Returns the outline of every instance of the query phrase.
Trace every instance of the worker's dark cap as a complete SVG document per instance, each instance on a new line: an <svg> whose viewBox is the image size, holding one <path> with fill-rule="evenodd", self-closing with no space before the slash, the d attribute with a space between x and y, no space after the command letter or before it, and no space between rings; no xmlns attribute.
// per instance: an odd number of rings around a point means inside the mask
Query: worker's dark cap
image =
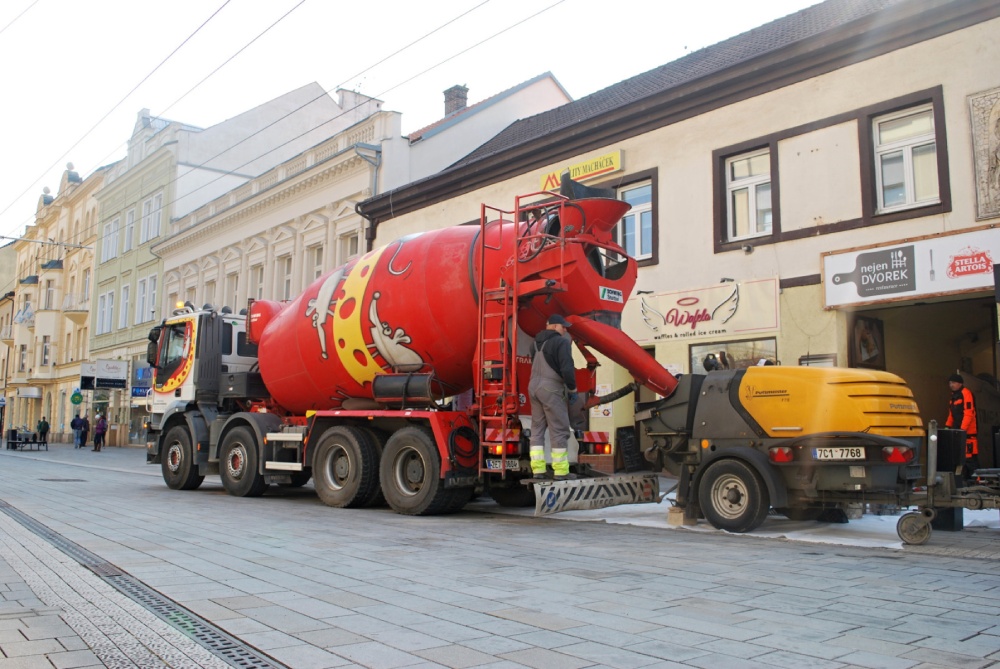
<svg viewBox="0 0 1000 669"><path fill-rule="evenodd" d="M547 319L547 324L552 325L561 325L564 327L570 327L570 323L560 314L553 314Z"/></svg>
<svg viewBox="0 0 1000 669"><path fill-rule="evenodd" d="M957 374L953 374L948 378L948 382L956 382L964 385L964 381L961 375Z"/></svg>

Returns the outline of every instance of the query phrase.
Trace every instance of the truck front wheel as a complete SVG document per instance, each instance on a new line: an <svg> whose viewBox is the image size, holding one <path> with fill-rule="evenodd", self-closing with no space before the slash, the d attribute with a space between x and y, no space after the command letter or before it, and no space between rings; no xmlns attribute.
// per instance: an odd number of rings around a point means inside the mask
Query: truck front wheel
<svg viewBox="0 0 1000 669"><path fill-rule="evenodd" d="M199 470L194 460L191 438L185 426L177 425L168 431L163 442L163 453L161 457L161 469L163 478L169 488L176 490L190 490L197 489L204 480L204 476L198 474Z"/></svg>
<svg viewBox="0 0 1000 669"><path fill-rule="evenodd" d="M456 497L459 491L465 494L463 504L471 496L466 489L446 489L440 476L441 460L431 432L423 427L409 426L396 431L389 439L381 458L380 473L382 491L389 506L398 513L409 515L428 515L454 512L460 510Z"/></svg>
<svg viewBox="0 0 1000 669"><path fill-rule="evenodd" d="M253 433L246 427L237 427L230 431L223 441L220 459L220 475L223 486L230 495L241 497L255 497L263 495L269 484L259 470L259 453Z"/></svg>
<svg viewBox="0 0 1000 669"><path fill-rule="evenodd" d="M759 527L768 514L770 503L767 489L759 474L749 464L736 460L723 460L710 465L703 475L699 484L698 500L705 517L714 528L740 533L749 532Z"/></svg>
<svg viewBox="0 0 1000 669"><path fill-rule="evenodd" d="M317 448L313 466L314 486L322 502L329 506L344 508L366 506L378 493L378 453L368 434L357 428L346 426L332 427L324 433Z"/></svg>

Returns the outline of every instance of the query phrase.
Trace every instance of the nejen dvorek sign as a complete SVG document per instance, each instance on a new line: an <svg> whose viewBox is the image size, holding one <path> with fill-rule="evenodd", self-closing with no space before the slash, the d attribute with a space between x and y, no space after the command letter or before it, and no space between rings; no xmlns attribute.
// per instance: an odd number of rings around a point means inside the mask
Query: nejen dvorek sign
<svg viewBox="0 0 1000 669"><path fill-rule="evenodd" d="M687 339L692 340L716 339L778 331L779 327L778 290L778 278L769 278L722 284L705 288L656 294L636 295L629 299L623 312L622 321L623 330L639 344Z"/></svg>
<svg viewBox="0 0 1000 669"><path fill-rule="evenodd" d="M829 252L823 256L825 300L827 307L880 302L923 296L968 292L994 288L993 264L1000 261L1000 229L979 229L962 233L929 237L898 243L845 252Z"/></svg>

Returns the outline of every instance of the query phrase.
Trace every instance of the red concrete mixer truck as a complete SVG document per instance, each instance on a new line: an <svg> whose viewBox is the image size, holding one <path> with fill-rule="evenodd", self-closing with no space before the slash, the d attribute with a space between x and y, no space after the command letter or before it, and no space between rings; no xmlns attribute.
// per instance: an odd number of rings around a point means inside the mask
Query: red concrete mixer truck
<svg viewBox="0 0 1000 669"><path fill-rule="evenodd" d="M575 433L583 453L609 449L607 434L587 431L585 409L603 400L594 396L596 360L591 348L629 369L638 381L665 396L675 387L676 380L619 329L622 310L636 280L636 264L613 239L613 229L630 205L567 180L568 195L537 194L517 200L511 212L482 207L480 225L458 226L406 236L321 276L292 302L252 301L243 315L224 308L182 306L149 333L148 362L155 368L146 461L160 464L166 484L173 489L197 489L206 474L218 473L227 492L237 496L258 496L272 483L299 487L311 478L323 503L339 507L366 506L384 501L404 515L458 511L482 485L502 504L521 505L532 500L527 438L521 419L531 414L526 392L530 363L526 347L554 313L568 318L574 341L588 364L577 372L580 395ZM653 501L655 494L648 479L628 487L636 501Z"/></svg>
<svg viewBox="0 0 1000 669"><path fill-rule="evenodd" d="M901 499L919 475L918 457L925 435L912 393L900 377L874 370L756 367L674 377L619 329L623 309L637 279L636 263L614 240L613 229L630 207L610 194L565 180L559 196L543 193L517 198L511 211L482 207L479 225L456 226L406 236L321 276L292 302L251 301L244 314L186 304L151 330L147 358L154 371L146 461L159 465L170 489L196 489L208 474L218 474L230 495L258 496L270 485L302 486L312 478L320 500L334 507L364 507L385 502L398 513L418 515L458 511L482 488L503 506L531 505L543 512L659 500L657 474L596 476L578 461L573 464L580 479L556 482L531 479L528 442L530 344L552 314L564 316L585 367L576 371L580 401L572 413L580 453L609 452L608 434L588 431L585 408L631 394L641 383L662 397L637 406L638 440L647 461L679 478L675 503L692 519L703 515L716 527L744 533L760 525L771 507L795 518L813 518L851 502ZM628 370L635 381L601 398L595 394L595 351Z"/></svg>

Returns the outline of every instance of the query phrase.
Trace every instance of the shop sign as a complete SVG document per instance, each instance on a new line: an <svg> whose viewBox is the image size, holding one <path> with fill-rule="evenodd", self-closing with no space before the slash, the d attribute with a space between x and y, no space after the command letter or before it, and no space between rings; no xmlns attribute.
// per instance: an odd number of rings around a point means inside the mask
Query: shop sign
<svg viewBox="0 0 1000 669"><path fill-rule="evenodd" d="M843 252L830 252L823 255L825 298L827 307L872 303L926 296L969 292L993 288L993 264L1000 260L1000 229L980 229L975 231L930 237L899 243Z"/></svg>
<svg viewBox="0 0 1000 669"><path fill-rule="evenodd" d="M81 362L81 377L80 388L92 390L97 389L124 389L128 387L128 374L129 362L120 360L99 360L95 362Z"/></svg>
<svg viewBox="0 0 1000 669"><path fill-rule="evenodd" d="M607 154L591 158L583 162L563 167L542 176L541 181L541 191L558 191L561 184L561 174L568 170L572 179L580 183L622 170L622 151L618 150Z"/></svg>
<svg viewBox="0 0 1000 669"><path fill-rule="evenodd" d="M16 396L20 398L33 399L41 399L42 395L41 387L26 386L28 387L18 387L16 390Z"/></svg>
<svg viewBox="0 0 1000 669"><path fill-rule="evenodd" d="M770 278L734 283L726 283L711 287L649 295L638 295L629 299L622 314L622 329L639 344L680 340L714 339L777 331L779 327L778 292L778 278Z"/></svg>

